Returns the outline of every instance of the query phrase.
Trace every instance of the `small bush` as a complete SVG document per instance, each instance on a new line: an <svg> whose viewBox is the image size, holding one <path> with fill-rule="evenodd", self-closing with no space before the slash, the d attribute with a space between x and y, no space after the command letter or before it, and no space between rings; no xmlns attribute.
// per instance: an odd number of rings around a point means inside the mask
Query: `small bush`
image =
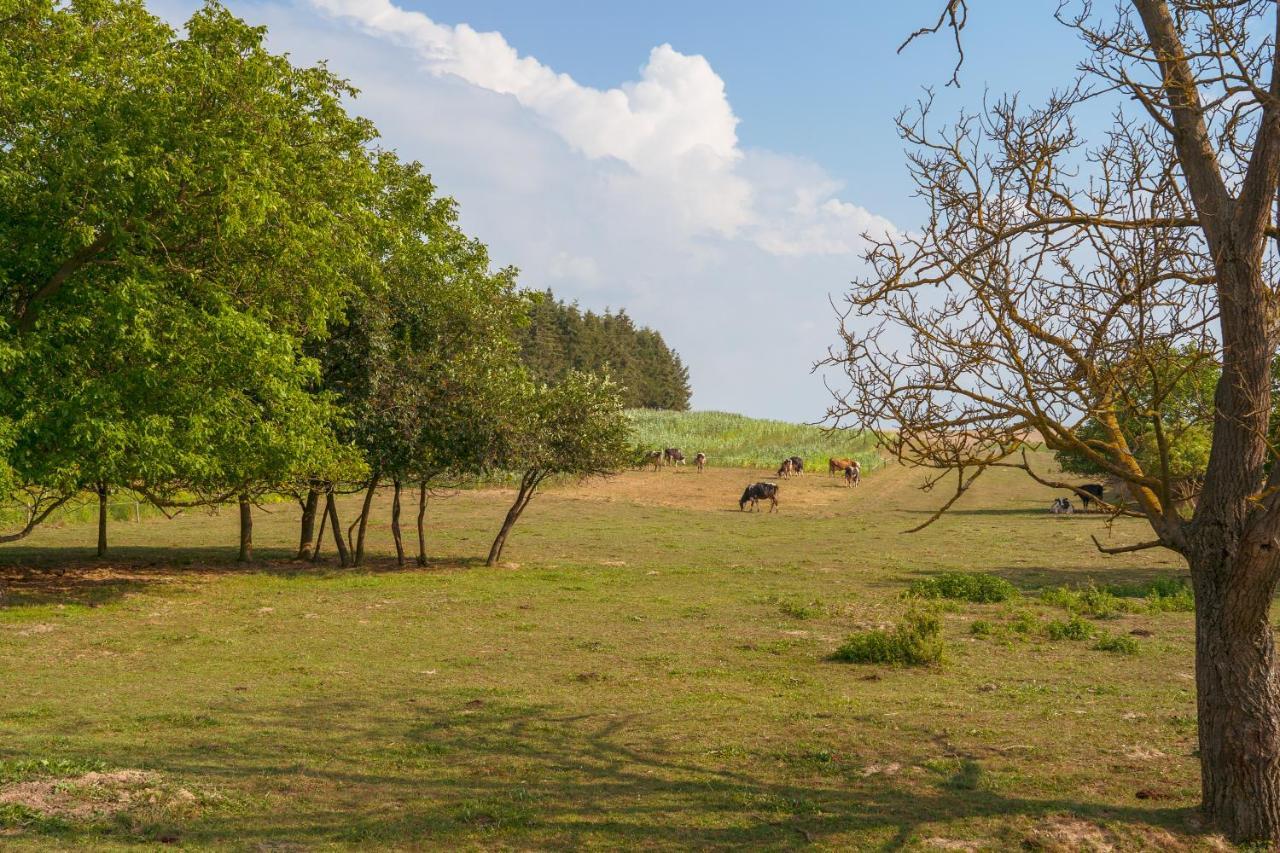
<svg viewBox="0 0 1280 853"><path fill-rule="evenodd" d="M984 620L975 620L970 626L970 633L975 636L984 637L991 636L994 632L994 625L990 621Z"/></svg>
<svg viewBox="0 0 1280 853"><path fill-rule="evenodd" d="M941 620L936 614L912 610L891 630L878 629L861 632L850 636L832 655L833 659L844 662L910 665L922 665L940 662L943 655L943 640L941 634Z"/></svg>
<svg viewBox="0 0 1280 853"><path fill-rule="evenodd" d="M1090 639L1094 633L1094 628L1077 614L1065 621L1057 620L1047 623L1045 627L1045 633L1050 640L1074 640L1078 641Z"/></svg>
<svg viewBox="0 0 1280 853"><path fill-rule="evenodd" d="M1030 634L1035 632L1039 629L1040 625L1039 621L1036 616L1028 611L1021 611L1015 615L1009 624L1010 629L1017 633L1024 634Z"/></svg>
<svg viewBox="0 0 1280 853"><path fill-rule="evenodd" d="M1141 598L1146 600L1142 606L1134 605L1133 610L1143 609L1149 612L1194 612L1194 596L1187 578L1171 575L1157 578L1145 584L1125 584L1108 586L1107 590L1114 595L1122 598L1135 599Z"/></svg>
<svg viewBox="0 0 1280 853"><path fill-rule="evenodd" d="M1103 633L1093 648L1097 650L1127 655L1136 655L1139 651L1139 644L1134 638L1121 635L1114 636Z"/></svg>
<svg viewBox="0 0 1280 853"><path fill-rule="evenodd" d="M983 573L967 573L951 572L938 575L913 582L908 589L908 594L919 597L933 599L939 598L966 601L976 603L990 603L1008 601L1017 596L1017 589L1003 578Z"/></svg>
<svg viewBox="0 0 1280 853"><path fill-rule="evenodd" d="M1152 612L1194 612L1195 608L1194 595L1190 584L1182 578L1168 577L1158 579L1151 584L1146 596L1147 607Z"/></svg>
<svg viewBox="0 0 1280 853"><path fill-rule="evenodd" d="M799 602L783 600L779 602L779 609L784 615L797 620L805 620L813 618L821 614L821 606L820 602L814 602L807 604Z"/></svg>
<svg viewBox="0 0 1280 853"><path fill-rule="evenodd" d="M1043 603L1064 608L1074 614L1085 615L1095 618L1113 618L1124 612L1136 612L1142 608L1119 598L1112 588L1101 588L1091 584L1085 588L1078 590L1061 587L1042 591L1040 598Z"/></svg>

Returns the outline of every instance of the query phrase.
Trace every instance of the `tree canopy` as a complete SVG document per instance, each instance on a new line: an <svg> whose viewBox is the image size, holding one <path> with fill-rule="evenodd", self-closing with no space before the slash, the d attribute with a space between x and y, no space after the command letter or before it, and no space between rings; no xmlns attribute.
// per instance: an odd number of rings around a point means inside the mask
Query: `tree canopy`
<svg viewBox="0 0 1280 853"><path fill-rule="evenodd" d="M418 487L419 563L426 560L424 515L431 487L473 477L607 471L621 422L618 386L571 370L625 370L643 405L687 406L687 372L654 331L635 328L624 313L596 315L517 291L515 269L494 267L484 244L460 230L455 200L441 194L422 166L378 147L374 126L346 110L354 90L325 67L300 67L264 47L265 33L209 1L177 32L134 0L23 0L0 17L0 504L22 508L0 542L23 537L66 501L95 492L100 503L99 554L106 551L107 495L123 489L164 507L240 504L240 559L252 559L252 505L259 500L295 495L303 509L298 557L316 559L328 527L342 564L361 561L373 493L383 481L394 487L392 528L401 562L401 487ZM521 361L522 345L553 329L562 361L537 360L541 383ZM343 529L334 495L361 490L366 500L355 521ZM546 323L529 338L533 305Z"/></svg>
<svg viewBox="0 0 1280 853"><path fill-rule="evenodd" d="M677 353L670 349L658 332L647 327L637 327L625 311L596 313L559 300L548 290L535 301L520 342L523 361L537 380L550 383L559 382L572 371L607 374L619 385L625 407L688 410L691 394L688 371Z"/></svg>

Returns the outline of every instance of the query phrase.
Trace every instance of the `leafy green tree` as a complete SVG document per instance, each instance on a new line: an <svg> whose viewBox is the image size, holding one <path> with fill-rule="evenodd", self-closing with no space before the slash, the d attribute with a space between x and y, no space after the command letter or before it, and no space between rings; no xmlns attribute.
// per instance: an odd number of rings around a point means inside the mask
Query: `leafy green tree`
<svg viewBox="0 0 1280 853"><path fill-rule="evenodd" d="M401 163L389 154L381 156L378 167L384 188L379 200L378 268L347 318L319 348L325 367L325 385L339 396L349 416L348 437L361 449L369 465L361 511L351 527L348 544L357 565L362 561L369 513L378 484L389 479L393 487L392 530L400 563L405 562L400 523L403 487L409 482L419 483L419 562L425 562L424 514L430 482L442 476L478 473L488 466L496 428L490 413L516 357L513 333L523 322L527 301L516 293L514 269L491 270L486 247L460 232L454 200L436 196L434 185L417 163Z"/></svg>
<svg viewBox="0 0 1280 853"><path fill-rule="evenodd" d="M1142 351L1134 353L1108 368L1116 380L1115 402L1111 411L1118 420L1132 452L1144 470L1163 471L1172 483L1192 484L1206 471L1212 440L1215 390L1222 370L1212 353L1189 347L1174 349L1163 343L1154 343ZM1108 474L1096 460L1111 439L1107 427L1091 416L1076 430L1081 442L1095 454L1073 449L1058 450L1055 455L1064 472L1102 477Z"/></svg>
<svg viewBox="0 0 1280 853"><path fill-rule="evenodd" d="M555 386L527 384L513 395L520 414L508 451L511 455L506 468L522 472L517 494L491 547L486 564L492 566L499 560L511 530L546 479L554 474L582 478L611 475L627 465L631 453L629 423L623 411L620 389L607 378L571 371Z"/></svg>
<svg viewBox="0 0 1280 853"><path fill-rule="evenodd" d="M245 450L232 441L202 445L193 439L210 414L248 418L224 422L227 434L251 435L273 416L307 426L317 414L268 402L299 398L310 374L288 340L318 337L341 311L370 255L367 243L377 182L367 154L374 130L342 109L351 89L323 68L298 68L263 48L263 29L248 26L214 3L193 15L182 38L134 0L35 1L20 3L0 20L0 275L0 397L17 436L6 461L19 491L45 496L44 508L87 487L105 490L136 482L161 491L181 483L209 483L215 471L243 482L232 461L212 454ZM242 381L260 362L273 385L260 401L252 397L262 390ZM196 351L229 340L216 330L251 331L226 353ZM193 366L222 363L228 355L244 359L211 378ZM278 442L261 470L281 471ZM247 353L250 340L267 348Z"/></svg>

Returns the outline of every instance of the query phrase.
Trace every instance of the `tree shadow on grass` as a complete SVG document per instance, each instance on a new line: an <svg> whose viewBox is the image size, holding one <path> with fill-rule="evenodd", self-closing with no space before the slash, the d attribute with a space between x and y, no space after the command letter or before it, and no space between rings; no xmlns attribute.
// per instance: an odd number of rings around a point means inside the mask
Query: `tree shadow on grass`
<svg viewBox="0 0 1280 853"><path fill-rule="evenodd" d="M107 558L42 550L6 553L0 563L0 608L64 604L99 605L110 603L134 592L203 576L268 574L283 577L341 577L416 572L436 572L484 568L484 558L468 558L429 560L428 566L420 568L412 558L400 567L393 557L368 557L360 567L341 567L335 556L323 556L316 562L294 560L292 549L262 549L251 563L236 562L234 550L219 547L185 548L180 551L165 547L127 546L112 550Z"/></svg>
<svg viewBox="0 0 1280 853"><path fill-rule="evenodd" d="M990 572L1004 578L1024 592L1036 592L1059 587L1078 588L1093 585L1100 587L1117 586L1135 588L1145 587L1158 580L1174 577L1186 579L1189 583L1189 574L1185 567L1177 568L1169 566L1124 567L1109 567L1104 561L1072 566L1021 566L991 567Z"/></svg>
<svg viewBox="0 0 1280 853"><path fill-rule="evenodd" d="M406 700L398 715L374 714L357 701L320 698L284 709L210 709L230 735L180 747L155 737L108 758L121 766L142 766L194 787L234 792L232 809L214 806L175 827L183 842L196 845L351 844L398 846L602 847L608 849L751 846L773 849L823 843L893 851L919 840L918 834L972 833L974 819L995 819L975 831L997 835L997 846L1019 847L1039 823L1064 814L1101 826L1130 840L1194 831L1192 808L1150 807L1061 798L1018 797L985 785L981 763L971 757L955 762L953 770L931 773L912 766L898 775L867 774L855 755L814 764L785 751L796 746L748 744L734 758L668 743L652 732L645 714L564 714L545 706L505 702L491 693L439 690L427 697ZM921 732L918 743L928 753L929 734Z"/></svg>

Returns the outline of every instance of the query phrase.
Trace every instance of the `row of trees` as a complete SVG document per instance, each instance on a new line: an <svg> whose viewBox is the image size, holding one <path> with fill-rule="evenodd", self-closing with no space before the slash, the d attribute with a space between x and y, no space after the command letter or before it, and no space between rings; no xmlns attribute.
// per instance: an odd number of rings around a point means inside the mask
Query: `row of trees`
<svg viewBox="0 0 1280 853"><path fill-rule="evenodd" d="M327 526L342 564L361 563L373 491L384 482L394 487L393 530L401 563L406 557L399 526L404 488L418 494L418 561L425 561L424 510L433 485L493 472L515 472L523 486L490 556L496 561L508 531L540 483L552 473L603 474L626 458L626 430L618 387L605 378L566 371L547 385L521 366L518 332L526 323L531 300L516 290L514 269L492 269L485 246L459 231L455 202L439 195L422 168L377 147L375 129L342 106L353 91L325 68L300 68L263 48L264 33L210 2L177 34L135 0L25 0L0 19L0 498L22 515L0 542L23 538L60 506L89 491L100 500L99 553L106 552L106 504L113 490L127 489L164 508L237 502L241 517L240 558L252 559L252 506L266 494L296 494L303 509L298 557L314 559ZM344 529L334 495L363 491L362 510Z"/></svg>
<svg viewBox="0 0 1280 853"><path fill-rule="evenodd" d="M539 296L531 311L530 322L521 335L520 344L523 361L539 380L555 383L572 370L596 373L608 372L624 386L624 403L628 407L687 411L691 394L688 371L675 351L669 348L659 333L647 327L637 327L625 311L596 313L559 301L549 290Z"/></svg>

